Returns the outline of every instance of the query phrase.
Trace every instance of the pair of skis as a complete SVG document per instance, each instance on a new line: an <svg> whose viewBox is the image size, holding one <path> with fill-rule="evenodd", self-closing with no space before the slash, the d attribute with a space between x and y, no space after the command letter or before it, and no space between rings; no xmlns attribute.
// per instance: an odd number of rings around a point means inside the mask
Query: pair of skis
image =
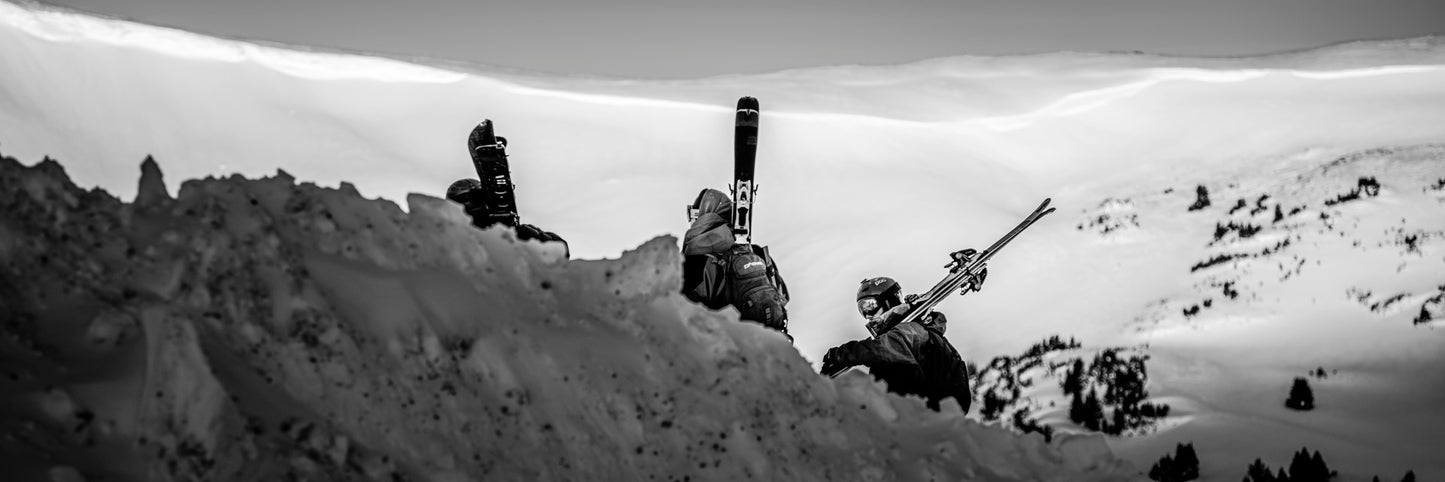
<svg viewBox="0 0 1445 482"><path fill-rule="evenodd" d="M930 289L909 301L911 307L909 312L899 324L915 321L929 312L938 304L955 292L966 294L974 285L976 278L984 269L988 261L1013 239L1044 216L1054 212L1055 208L1049 207L1051 199L1045 199L1034 211L1027 216L1015 227L983 251L972 253L967 250L951 253L952 261L944 267L950 270L945 277ZM823 374L831 377L835 377L848 369L847 368Z"/></svg>
<svg viewBox="0 0 1445 482"><path fill-rule="evenodd" d="M757 98L746 96L738 100L735 120L734 171L734 181L731 187L731 194L734 204L731 222L734 236L738 242L751 244L751 234L753 202L758 187L754 184L754 176L760 114L760 106Z"/></svg>

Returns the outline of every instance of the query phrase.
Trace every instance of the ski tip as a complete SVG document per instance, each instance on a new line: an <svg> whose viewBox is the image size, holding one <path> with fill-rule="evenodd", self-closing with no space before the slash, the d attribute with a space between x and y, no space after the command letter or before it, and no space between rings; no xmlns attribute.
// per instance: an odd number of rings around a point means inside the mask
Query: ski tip
<svg viewBox="0 0 1445 482"><path fill-rule="evenodd" d="M738 110L758 110L759 106L759 102L757 98L750 96L745 96L738 99L737 106Z"/></svg>

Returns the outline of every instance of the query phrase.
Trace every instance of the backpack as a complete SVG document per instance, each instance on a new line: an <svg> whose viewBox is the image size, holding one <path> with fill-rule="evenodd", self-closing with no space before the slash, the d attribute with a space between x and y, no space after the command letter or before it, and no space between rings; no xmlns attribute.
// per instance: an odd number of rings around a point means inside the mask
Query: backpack
<svg viewBox="0 0 1445 482"><path fill-rule="evenodd" d="M785 306L788 301L787 289L766 247L744 244L738 244L715 258L721 265L724 279L723 286L724 298L738 310L742 319L752 321L787 334L787 316Z"/></svg>
<svg viewBox="0 0 1445 482"><path fill-rule="evenodd" d="M930 331L929 338L922 351L929 354L930 363L928 376L932 377L934 385L930 387L930 393L924 396L928 399L927 406L938 411L940 400L951 396L955 399L964 413L968 413L971 405L972 396L967 365L952 345L941 334Z"/></svg>

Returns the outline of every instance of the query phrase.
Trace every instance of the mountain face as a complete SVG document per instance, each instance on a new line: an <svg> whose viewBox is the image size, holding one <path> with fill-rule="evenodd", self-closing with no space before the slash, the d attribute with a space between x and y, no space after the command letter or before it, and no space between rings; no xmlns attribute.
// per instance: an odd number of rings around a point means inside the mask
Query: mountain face
<svg viewBox="0 0 1445 482"><path fill-rule="evenodd" d="M186 182L171 199L153 162L146 162L136 202L124 203L102 191L78 189L53 160L25 168L9 157L0 164L0 179L8 188L0 211L4 356L2 453L8 470L26 480L77 475L127 480L275 480L285 476L306 479L459 480L498 479L827 480L831 479L1120 480L1138 475L1132 466L1112 457L1100 437L1077 436L1053 444L970 421L950 402L941 413L925 409L921 400L894 397L863 375L834 381L818 375L781 335L689 303L678 294L680 258L676 239L662 236L614 260L565 261L556 248L517 242L509 231L472 229L459 207L434 198L413 196L407 214L388 201L364 200L353 191L296 183L286 174L252 181L237 177Z"/></svg>

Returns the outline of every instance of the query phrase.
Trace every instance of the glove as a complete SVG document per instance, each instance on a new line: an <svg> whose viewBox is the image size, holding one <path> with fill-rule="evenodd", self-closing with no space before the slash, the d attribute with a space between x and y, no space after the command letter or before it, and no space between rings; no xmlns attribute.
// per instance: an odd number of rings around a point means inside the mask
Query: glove
<svg viewBox="0 0 1445 482"><path fill-rule="evenodd" d="M905 303L911 305L922 295L916 294L909 294L904 297Z"/></svg>
<svg viewBox="0 0 1445 482"><path fill-rule="evenodd" d="M838 373L849 367L839 361L840 355L839 357L838 348L832 348L825 354L820 372L824 375Z"/></svg>
<svg viewBox="0 0 1445 482"><path fill-rule="evenodd" d="M820 370L820 374L831 376L841 372L847 368L847 367L841 365L836 363L824 362Z"/></svg>

